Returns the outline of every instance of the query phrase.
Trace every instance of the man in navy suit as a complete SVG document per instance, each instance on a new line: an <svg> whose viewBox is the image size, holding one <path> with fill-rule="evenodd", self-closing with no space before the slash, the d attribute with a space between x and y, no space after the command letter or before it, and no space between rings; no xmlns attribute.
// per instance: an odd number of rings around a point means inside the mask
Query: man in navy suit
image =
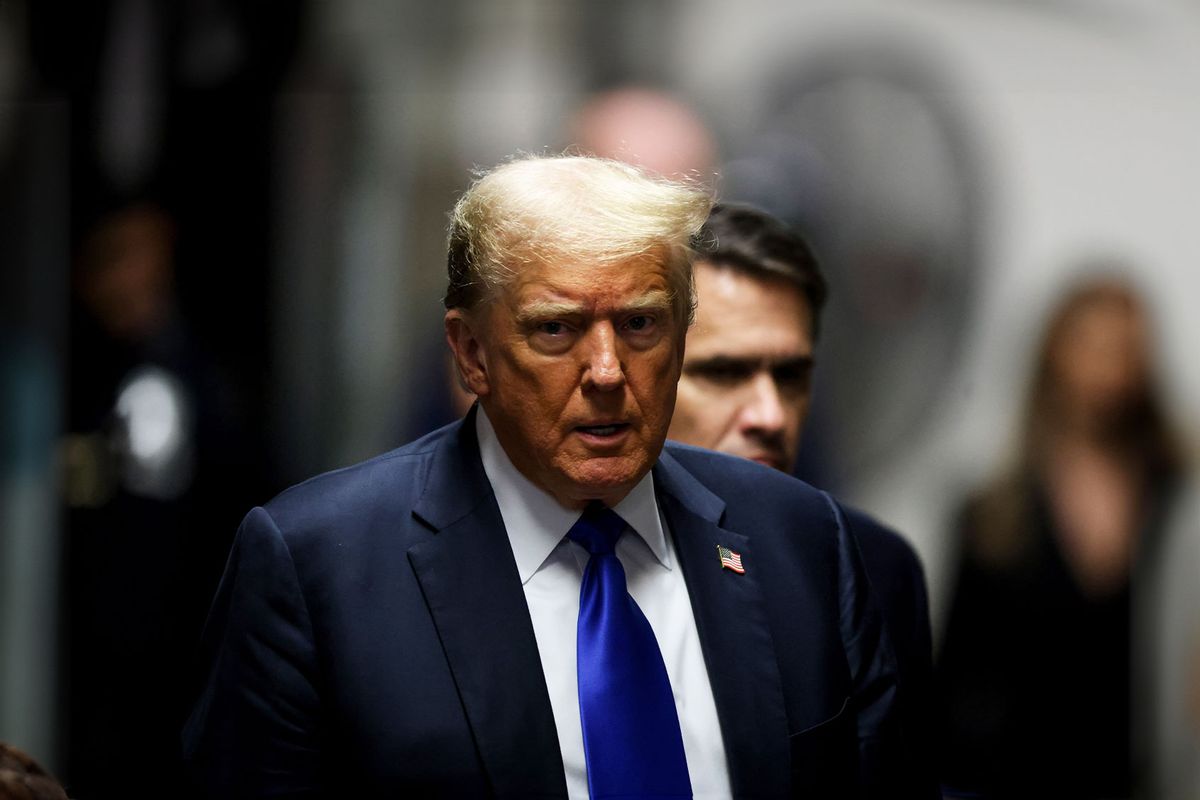
<svg viewBox="0 0 1200 800"><path fill-rule="evenodd" d="M816 259L803 236L778 219L759 209L738 204L717 204L699 236L703 247L694 268L697 303L696 321L689 331L675 411L668 436L678 441L740 456L789 473L795 468L802 431L811 399L811 379L821 311L828 291ZM932 678L930 625L923 569L913 548L900 536L859 511L845 507L846 518L859 543L865 568L898 658L899 693L908 765L918 783L922 775L934 795L927 726Z"/></svg>
<svg viewBox="0 0 1200 800"><path fill-rule="evenodd" d="M242 524L205 633L206 683L184 733L185 755L204 792L213 797L850 797L897 797L908 793L897 737L895 661L843 510L831 497L771 468L666 441L693 307L691 242L710 211L707 193L598 158L560 157L510 161L479 179L457 204L450 227L445 329L461 380L480 400L466 419L373 460L309 480L250 512ZM613 654L637 637L641 674L655 673L656 695L633 681L594 691L628 664ZM630 748L608 728L637 732L643 710L626 697L650 695L644 724L671 728ZM595 637L595 608L627 616L639 633L607 628ZM615 520L607 552L586 536ZM616 576L617 592L596 594L594 575ZM642 750L675 749L670 763ZM628 782L617 792L600 778Z"/></svg>

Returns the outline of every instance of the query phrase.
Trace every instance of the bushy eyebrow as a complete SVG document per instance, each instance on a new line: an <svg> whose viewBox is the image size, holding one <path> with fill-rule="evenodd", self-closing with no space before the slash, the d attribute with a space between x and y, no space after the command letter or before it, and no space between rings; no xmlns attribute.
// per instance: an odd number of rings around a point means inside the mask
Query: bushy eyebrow
<svg viewBox="0 0 1200 800"><path fill-rule="evenodd" d="M652 311L669 311L671 307L670 295L666 291L658 290L653 290L627 303L622 310L624 313Z"/></svg>
<svg viewBox="0 0 1200 800"><path fill-rule="evenodd" d="M520 308L515 315L516 320L519 325L529 325L539 321L556 318L573 316L582 313L582 306L577 304L563 302L541 301L534 301Z"/></svg>
<svg viewBox="0 0 1200 800"><path fill-rule="evenodd" d="M580 315L584 312L584 306L575 303L552 301L533 301L520 308L515 315L518 325L530 325L543 320ZM653 290L630 300L619 309L621 314L650 312L668 312L671 306L669 293L661 290Z"/></svg>

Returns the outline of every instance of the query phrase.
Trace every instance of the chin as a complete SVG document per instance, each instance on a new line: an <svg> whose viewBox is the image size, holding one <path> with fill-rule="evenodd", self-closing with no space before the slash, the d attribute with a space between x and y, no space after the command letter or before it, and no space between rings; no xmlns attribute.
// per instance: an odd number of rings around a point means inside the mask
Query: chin
<svg viewBox="0 0 1200 800"><path fill-rule="evenodd" d="M651 465L640 460L619 457L610 459L594 459L590 460L608 462L600 464L589 463L569 471L565 476L573 488L572 495L581 500L619 498L627 494L649 470Z"/></svg>

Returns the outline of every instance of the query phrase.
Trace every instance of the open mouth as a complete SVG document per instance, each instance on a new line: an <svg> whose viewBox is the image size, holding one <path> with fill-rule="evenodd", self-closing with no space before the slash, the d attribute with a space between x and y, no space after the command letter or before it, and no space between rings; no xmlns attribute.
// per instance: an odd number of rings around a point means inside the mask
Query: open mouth
<svg viewBox="0 0 1200 800"><path fill-rule="evenodd" d="M629 428L629 423L613 423L604 425L581 425L576 428L579 432L588 436L600 438L607 438L615 436L623 432Z"/></svg>

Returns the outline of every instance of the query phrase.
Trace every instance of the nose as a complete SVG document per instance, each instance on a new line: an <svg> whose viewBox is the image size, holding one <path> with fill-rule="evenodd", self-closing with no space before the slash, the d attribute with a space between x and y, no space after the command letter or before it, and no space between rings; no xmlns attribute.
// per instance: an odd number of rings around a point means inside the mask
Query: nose
<svg viewBox="0 0 1200 800"><path fill-rule="evenodd" d="M612 391L623 387L625 383L624 371L617 349L617 335L611 324L605 322L593 326L588 335L587 361L585 365L584 386L599 391Z"/></svg>
<svg viewBox="0 0 1200 800"><path fill-rule="evenodd" d="M776 383L768 371L764 370L756 374L751 380L747 390L750 394L743 407L740 416L743 429L775 434L783 430L786 419L785 408Z"/></svg>

